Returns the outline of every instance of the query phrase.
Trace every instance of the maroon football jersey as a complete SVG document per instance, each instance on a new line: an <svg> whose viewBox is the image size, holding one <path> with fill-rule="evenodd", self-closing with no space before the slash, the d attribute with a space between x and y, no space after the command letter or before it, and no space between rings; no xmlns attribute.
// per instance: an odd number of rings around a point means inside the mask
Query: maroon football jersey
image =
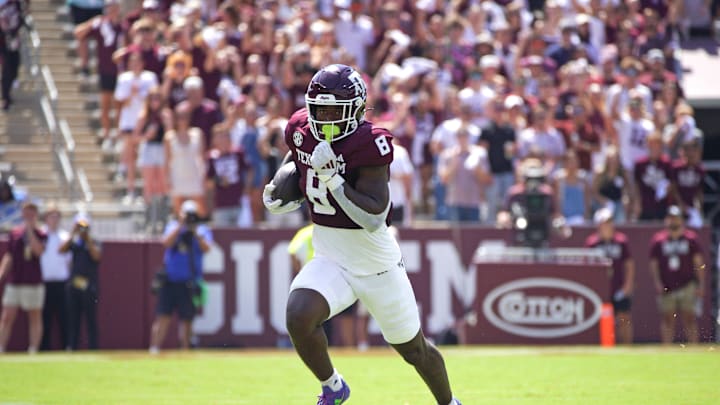
<svg viewBox="0 0 720 405"><path fill-rule="evenodd" d="M586 239L585 246L589 248L596 248L601 250L605 256L612 260L613 273L611 279L610 297L607 298L610 299L613 294L621 289L625 281L626 274L625 263L631 257L627 237L622 233L616 231L610 240L603 240L598 233L594 233Z"/></svg>
<svg viewBox="0 0 720 405"><path fill-rule="evenodd" d="M234 150L230 152L221 154L218 150L212 150L209 156L208 163L208 169L206 178L215 182L215 207L219 208L238 207L245 187L245 178L248 168L245 159L244 153L240 150Z"/></svg>
<svg viewBox="0 0 720 405"><path fill-rule="evenodd" d="M661 218L664 214L668 202L669 188L666 197L658 201L656 198L656 187L663 181L670 181L671 177L672 166L669 160L664 156L656 161L652 161L648 158L642 158L635 163L634 176L640 194L641 204L643 214L647 214L658 213L654 217Z"/></svg>
<svg viewBox="0 0 720 405"><path fill-rule="evenodd" d="M324 226L339 228L355 229L362 228L349 218L334 199L324 183L320 182L310 164L310 158L315 147L319 142L311 133L308 123L306 108L302 108L292 115L285 129L285 141L288 146L294 161L301 175L300 180L300 187L308 202L313 223ZM331 143L332 148L336 155L340 166L339 173L350 186L354 186L357 179L357 169L363 167L388 165L392 162L393 154L392 135L385 129L376 127L366 121L351 135Z"/></svg>
<svg viewBox="0 0 720 405"><path fill-rule="evenodd" d="M689 283L695 280L693 257L696 253L701 253L702 251L696 235L692 230L685 230L679 238L672 240L667 230L663 230L656 233L652 239L650 253L650 258L657 260L662 284L669 291L676 290L685 286Z"/></svg>
<svg viewBox="0 0 720 405"><path fill-rule="evenodd" d="M8 276L8 283L16 285L33 285L42 283L42 275L40 265L40 258L29 251L29 242L26 243L25 226L19 226L11 231L9 239L8 251L12 258L12 264ZM47 235L40 230L36 229L35 234L43 244L47 239Z"/></svg>
<svg viewBox="0 0 720 405"><path fill-rule="evenodd" d="M112 56L121 44L121 40L124 34L123 28L121 22L114 23L107 17L101 17L92 21L92 28L88 36L96 40L97 46L98 72L104 75L118 75L117 65L113 61Z"/></svg>
<svg viewBox="0 0 720 405"><path fill-rule="evenodd" d="M694 206L694 200L703 187L703 180L705 175L705 171L701 164L695 165L689 165L685 160L679 160L674 162L672 170L672 180L676 187L682 201L687 206Z"/></svg>

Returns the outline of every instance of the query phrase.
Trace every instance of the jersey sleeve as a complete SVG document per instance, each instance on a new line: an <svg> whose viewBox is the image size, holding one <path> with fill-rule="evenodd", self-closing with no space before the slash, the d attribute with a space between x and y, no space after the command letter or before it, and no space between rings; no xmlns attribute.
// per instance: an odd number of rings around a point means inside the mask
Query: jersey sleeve
<svg viewBox="0 0 720 405"><path fill-rule="evenodd" d="M697 234L695 232L689 231L688 230L687 236L689 243L690 251L692 255L699 254L703 254L703 250L698 240Z"/></svg>
<svg viewBox="0 0 720 405"><path fill-rule="evenodd" d="M380 128L373 128L368 135L360 133L354 135L363 137L363 141L353 156L352 165L356 167L377 166L389 165L393 161L394 149L392 142L392 136L386 129Z"/></svg>
<svg viewBox="0 0 720 405"><path fill-rule="evenodd" d="M296 147L293 142L293 135L295 132L300 130L306 121L307 116L304 109L300 109L293 114L288 121L287 125L285 126L284 139L287 146L292 150Z"/></svg>
<svg viewBox="0 0 720 405"><path fill-rule="evenodd" d="M650 260L654 259L658 260L662 257L661 250L661 242L660 240L657 236L652 239L649 252L649 256Z"/></svg>
<svg viewBox="0 0 720 405"><path fill-rule="evenodd" d="M621 253L620 260L624 262L631 258L630 248L629 247L629 243L627 239L623 238L620 243L621 249Z"/></svg>

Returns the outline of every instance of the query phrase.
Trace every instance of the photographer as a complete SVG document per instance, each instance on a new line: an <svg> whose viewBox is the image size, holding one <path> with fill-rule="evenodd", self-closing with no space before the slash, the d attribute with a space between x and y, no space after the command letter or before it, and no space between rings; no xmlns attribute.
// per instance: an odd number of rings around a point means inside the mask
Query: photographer
<svg viewBox="0 0 720 405"><path fill-rule="evenodd" d="M552 187L547 183L546 172L541 161L533 158L528 158L520 165L520 176L521 182L515 184L509 189L504 209L498 213L497 223L500 228L511 228L516 231L515 236L517 243L522 246L538 248L547 246L551 230L558 232L565 237L569 236L570 229L564 224L564 219L557 211Z"/></svg>
<svg viewBox="0 0 720 405"><path fill-rule="evenodd" d="M208 227L199 223L198 206L193 200L186 200L181 206L179 219L168 224L163 239L163 244L165 248L164 259L164 271L161 282L157 291L158 298L157 302L156 317L152 327L150 353L157 353L164 340L173 312L177 312L180 320L179 329L180 345L183 350L189 348L191 324L197 310L197 303L202 275L202 262L203 254L209 251L212 240L212 233Z"/></svg>
<svg viewBox="0 0 720 405"><path fill-rule="evenodd" d="M101 254L100 243L91 237L90 228L90 219L81 213L75 216L75 224L70 238L60 246L59 253L70 252L72 257L71 271L69 281L66 287L69 326L68 349L77 350L79 345L80 327L81 319L84 314L87 330L88 348L93 350L98 348L97 306L98 298L98 270Z"/></svg>

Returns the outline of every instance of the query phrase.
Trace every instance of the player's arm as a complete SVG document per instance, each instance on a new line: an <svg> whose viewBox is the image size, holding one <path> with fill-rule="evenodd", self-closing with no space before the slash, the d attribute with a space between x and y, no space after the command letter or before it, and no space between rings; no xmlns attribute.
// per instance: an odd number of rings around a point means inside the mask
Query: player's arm
<svg viewBox="0 0 720 405"><path fill-rule="evenodd" d="M3 278L10 268L12 264L12 257L10 253L6 252L3 256L1 261L0 262L0 280L1 282Z"/></svg>
<svg viewBox="0 0 720 405"><path fill-rule="evenodd" d="M706 276L705 271L705 266L702 253L694 253L692 257L693 261L693 266L695 274L698 284L697 292L696 293L698 297L702 297L704 294Z"/></svg>
<svg viewBox="0 0 720 405"><path fill-rule="evenodd" d="M664 287L660 279L659 271L659 267L657 259L653 257L650 260L648 265L653 282L657 293L660 294L664 291Z"/></svg>
<svg viewBox="0 0 720 405"><path fill-rule="evenodd" d="M389 180L387 164L382 166L364 167L358 169L358 178L354 187L345 182L339 174L335 174L333 179L326 183L336 201L343 211L356 223L369 232L374 232L384 224L390 207L388 182ZM333 186L335 182L337 186Z"/></svg>
<svg viewBox="0 0 720 405"><path fill-rule="evenodd" d="M280 199L274 199L272 195L275 189L274 179L264 186L262 197L264 206L273 214L282 214L290 212L300 208L301 204L304 199L302 198L296 201L291 201L285 202ZM292 154L289 150L279 167L281 167L292 160Z"/></svg>
<svg viewBox="0 0 720 405"><path fill-rule="evenodd" d="M625 277L624 284L622 287L623 293L624 291L625 296L631 296L633 292L634 287L635 269L635 264L632 258L628 257L623 263L625 271Z"/></svg>

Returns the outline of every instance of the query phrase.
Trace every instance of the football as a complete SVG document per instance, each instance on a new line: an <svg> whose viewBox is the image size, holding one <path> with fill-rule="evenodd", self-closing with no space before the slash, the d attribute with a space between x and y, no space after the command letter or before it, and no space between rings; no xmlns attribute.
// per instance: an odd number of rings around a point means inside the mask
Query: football
<svg viewBox="0 0 720 405"><path fill-rule="evenodd" d="M300 188L300 174L297 170L294 162L288 162L279 168L274 176L272 181L275 186L275 189L272 194L272 199L280 199L285 203L302 199L304 196Z"/></svg>

